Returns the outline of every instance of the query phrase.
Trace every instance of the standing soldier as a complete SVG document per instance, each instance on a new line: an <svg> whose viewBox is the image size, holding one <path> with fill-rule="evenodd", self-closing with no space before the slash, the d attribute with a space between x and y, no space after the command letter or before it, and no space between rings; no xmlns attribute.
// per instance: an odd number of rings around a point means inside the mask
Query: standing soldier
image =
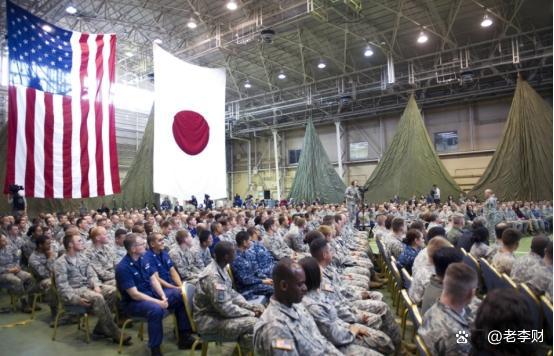
<svg viewBox="0 0 554 356"><path fill-rule="evenodd" d="M501 222L502 219L497 209L497 199L491 189L486 189L484 192L485 198L486 200L483 206L483 215L487 221L487 228L489 232L489 240L494 240L495 232L495 227L497 223Z"/></svg>
<svg viewBox="0 0 554 356"><path fill-rule="evenodd" d="M361 198L357 180L351 181L351 186L347 187L345 193L346 205L347 205L350 221L353 222L356 220L356 208L357 204L361 201Z"/></svg>

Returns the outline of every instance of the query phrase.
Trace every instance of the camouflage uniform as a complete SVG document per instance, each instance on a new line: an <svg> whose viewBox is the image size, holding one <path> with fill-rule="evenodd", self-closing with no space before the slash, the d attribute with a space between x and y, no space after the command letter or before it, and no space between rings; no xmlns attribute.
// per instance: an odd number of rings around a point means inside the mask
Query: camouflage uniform
<svg viewBox="0 0 554 356"><path fill-rule="evenodd" d="M315 355L327 355L334 356L343 355L339 350L320 333L314 320L301 304L293 304L289 307L271 298L269 305L255 325L254 330L254 347L256 355L270 355L274 356L283 355L292 356Z"/></svg>
<svg viewBox="0 0 554 356"><path fill-rule="evenodd" d="M492 263L492 261L495 255L499 252L502 247L502 242L501 240L497 240L496 242L489 247L489 250L486 256L487 261L490 263Z"/></svg>
<svg viewBox="0 0 554 356"><path fill-rule="evenodd" d="M194 317L198 330L199 334L215 334L227 338L237 339L245 355L252 349L252 331L256 320L254 311L263 309L262 305L255 305L248 302L237 292L232 287L232 283L227 272L220 268L216 262L212 261L202 272L199 276L193 301L194 307Z"/></svg>
<svg viewBox="0 0 554 356"><path fill-rule="evenodd" d="M256 262L257 268L255 268L268 278L271 278L273 270L275 263L275 261L272 255L265 247L261 242L257 241L252 241L252 245L246 252L247 255L251 260Z"/></svg>
<svg viewBox="0 0 554 356"><path fill-rule="evenodd" d="M176 245L169 251L169 255L174 264L174 266L179 274L182 280L195 284L198 279L198 275L201 273L202 269L198 268L198 265L204 262L198 262L197 260L198 256L193 253L191 249L187 248L183 248L180 246Z"/></svg>
<svg viewBox="0 0 554 356"><path fill-rule="evenodd" d="M101 283L107 285L115 287L116 283L115 276L115 267L117 264L117 258L110 247L106 245L102 246L97 246L93 245L85 251L85 255Z"/></svg>
<svg viewBox="0 0 554 356"><path fill-rule="evenodd" d="M34 288L34 280L31 274L20 269L20 271L16 273L9 272L6 270L16 267L20 267L20 261L21 251L13 243L8 243L4 248L0 249L0 286L7 288L10 293L20 296L27 294Z"/></svg>
<svg viewBox="0 0 554 356"><path fill-rule="evenodd" d="M285 257L293 258L294 252L290 247L289 248L283 239L277 234L275 234L272 236L265 234L263 238L263 244L271 253L276 260L279 260Z"/></svg>
<svg viewBox="0 0 554 356"><path fill-rule="evenodd" d="M505 252L499 252L492 258L492 265L500 274L505 273L510 276L512 268L515 261L515 257L513 253Z"/></svg>
<svg viewBox="0 0 554 356"><path fill-rule="evenodd" d="M246 251L242 251L237 249L235 259L232 263L232 270L236 287L239 293L243 295L245 299L249 300L254 299L261 295L270 297L273 293L273 287L262 283L262 279L268 278L256 268L256 263L247 256Z"/></svg>
<svg viewBox="0 0 554 356"><path fill-rule="evenodd" d="M392 233L388 234L385 234L382 239L384 247L386 252L390 256L394 256L398 261L398 259L404 248L404 246L400 239L397 237Z"/></svg>
<svg viewBox="0 0 554 356"><path fill-rule="evenodd" d="M361 197L360 192L358 188L351 185L345 189L345 196L347 208L348 209L349 219L351 222L355 221L356 217L356 207L357 203L361 200Z"/></svg>
<svg viewBox="0 0 554 356"><path fill-rule="evenodd" d="M113 247L113 253L115 254L116 258L116 265L118 264L127 253L127 251L124 246L120 246L116 244L114 244Z"/></svg>
<svg viewBox="0 0 554 356"><path fill-rule="evenodd" d="M414 269L414 267L412 268L413 276L412 283L408 292L410 297L414 303L419 304L422 300L425 289L429 283L432 275L435 274L435 269L434 265L426 263L427 264L421 264L417 270ZM419 256L423 254L423 252L420 252Z"/></svg>
<svg viewBox="0 0 554 356"><path fill-rule="evenodd" d="M551 300L552 296L552 290L553 270L552 265L548 266L543 263L537 269L531 278L525 283L539 294L545 293Z"/></svg>
<svg viewBox="0 0 554 356"><path fill-rule="evenodd" d="M94 313L98 318L98 322L95 329L104 334L113 337L119 337L119 330L115 324L111 312L116 298L115 288L111 286L102 285L87 258L80 253L75 256L75 261L66 254L58 258L54 264L54 271L58 292L63 300L67 303L78 305L81 298L87 299L90 303ZM101 293L98 293L93 290L96 286L101 288Z"/></svg>
<svg viewBox="0 0 554 356"><path fill-rule="evenodd" d="M41 290L45 291L50 289L51 281L51 273L53 272L53 268L55 259L51 258L49 259L47 255L41 252L36 251L31 254L29 261L29 267L34 276L36 277L39 282L39 286Z"/></svg>
<svg viewBox="0 0 554 356"><path fill-rule="evenodd" d="M202 270L212 262L212 256L211 256L209 248L203 249L198 245L193 247L192 252L196 257L195 258L196 267L201 270Z"/></svg>
<svg viewBox="0 0 554 356"><path fill-rule="evenodd" d="M288 234L284 235L283 239L284 239L285 243L293 250L297 252L303 252L307 253L309 251L309 247L308 245L304 243L304 235L299 232L289 232Z"/></svg>
<svg viewBox="0 0 554 356"><path fill-rule="evenodd" d="M360 338L351 333L350 329L351 323L347 323L338 316L338 311L334 306L334 302L330 294L322 290L312 290L305 295L302 301L303 305L309 312L314 319L322 335L330 341L345 354L373 355L377 353L373 349L386 354L393 352L394 348L389 337L379 330L372 329L360 324L357 325L365 329L370 335Z"/></svg>
<svg viewBox="0 0 554 356"><path fill-rule="evenodd" d="M495 235L495 225L501 221L501 217L497 209L497 200L495 196L490 196L485 202L483 206L483 215L487 221L487 228L489 231L489 239L493 239Z"/></svg>
<svg viewBox="0 0 554 356"><path fill-rule="evenodd" d="M333 295L335 302L335 306L339 303L346 304L356 309L365 311L380 317L382 322L381 329L384 332L392 339L395 345L400 345L400 330L398 325L395 321L394 317L386 303L382 301L382 294L377 292L370 292L358 289L350 285L345 284L339 277L338 273L331 266L327 266L322 272L322 289L328 291L336 291ZM369 292L369 299L362 299L362 292Z"/></svg>
<svg viewBox="0 0 554 356"><path fill-rule="evenodd" d="M471 349L469 339L470 331L469 324L466 318L441 302L437 302L424 314L422 326L418 329L418 333L422 338L429 349L431 355L468 355ZM455 334L459 332L465 332L468 337L465 343L459 343Z"/></svg>
<svg viewBox="0 0 554 356"><path fill-rule="evenodd" d="M463 231L459 228L457 227L453 227L453 228L449 230L446 237L449 242L454 246L456 246L459 238L463 235Z"/></svg>
<svg viewBox="0 0 554 356"><path fill-rule="evenodd" d="M527 255L521 256L515 259L511 271L510 275L514 282L519 283L528 283L534 276L537 272L540 267L544 264L540 256L533 252L529 252Z"/></svg>

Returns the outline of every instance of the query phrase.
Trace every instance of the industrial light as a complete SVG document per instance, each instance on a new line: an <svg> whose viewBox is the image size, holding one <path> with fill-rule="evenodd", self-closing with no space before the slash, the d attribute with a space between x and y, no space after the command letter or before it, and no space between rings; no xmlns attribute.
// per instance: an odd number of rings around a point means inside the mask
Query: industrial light
<svg viewBox="0 0 554 356"><path fill-rule="evenodd" d="M125 52L125 55L130 58L131 57L133 57L134 53L130 51L126 51L128 52Z"/></svg>
<svg viewBox="0 0 554 356"><path fill-rule="evenodd" d="M489 18L487 14L486 13L483 17L481 24L481 27L490 27L493 23L492 19Z"/></svg>
<svg viewBox="0 0 554 356"><path fill-rule="evenodd" d="M42 29L46 32L52 32L53 30L53 29L50 25L46 24L42 26Z"/></svg>
<svg viewBox="0 0 554 356"><path fill-rule="evenodd" d="M370 46L367 46L364 51L364 55L365 57L369 57L373 55L374 53Z"/></svg>
<svg viewBox="0 0 554 356"><path fill-rule="evenodd" d="M232 11L237 9L238 7L237 3L235 2L237 1L231 0L229 1L228 1L226 5L227 9Z"/></svg>
<svg viewBox="0 0 554 356"><path fill-rule="evenodd" d="M426 43L428 41L428 37L426 33L423 31L421 31L417 39L417 42L421 44Z"/></svg>
<svg viewBox="0 0 554 356"><path fill-rule="evenodd" d="M286 78L286 77L285 73L281 70L278 75L277 77L282 80Z"/></svg>
<svg viewBox="0 0 554 356"><path fill-rule="evenodd" d="M326 67L326 63L324 61L320 61L317 66L319 69L324 69Z"/></svg>
<svg viewBox="0 0 554 356"><path fill-rule="evenodd" d="M73 6L70 5L66 7L65 11L70 14L72 15L77 13L77 9Z"/></svg>
<svg viewBox="0 0 554 356"><path fill-rule="evenodd" d="M153 41L153 42L157 44L161 44L164 42L160 39L158 38Z"/></svg>
<svg viewBox="0 0 554 356"><path fill-rule="evenodd" d="M190 19L187 24L187 27L190 29L195 29L197 27L197 23L193 20L195 19Z"/></svg>
<svg viewBox="0 0 554 356"><path fill-rule="evenodd" d="M252 86L250 82L248 81L250 80L246 80L244 84L244 87L247 89L251 88Z"/></svg>

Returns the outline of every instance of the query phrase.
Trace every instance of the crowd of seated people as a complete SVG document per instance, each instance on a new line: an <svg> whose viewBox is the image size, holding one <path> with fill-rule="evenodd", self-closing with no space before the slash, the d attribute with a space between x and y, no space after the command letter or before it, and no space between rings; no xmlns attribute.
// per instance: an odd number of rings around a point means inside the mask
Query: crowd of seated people
<svg viewBox="0 0 554 356"><path fill-rule="evenodd" d="M189 349L195 340L183 305L182 288L186 282L196 285L193 316L200 334L213 333L237 340L245 354L250 351L272 354L294 350L302 356L301 350L321 350L322 354L341 354L364 355L405 353L399 326L381 292L375 290L385 283L384 276L376 267L367 232L359 230L351 223L344 205L312 205L247 208L238 207L188 211L142 210L42 214L31 220L25 215L0 217L0 285L19 298L22 312L30 312L31 293L43 292L54 319L57 305L50 292L52 280L64 303L79 305L90 309L99 319L93 334L130 344L132 338L122 334L112 315L117 307L120 315L145 317L148 321L148 345L153 355L160 355L163 338L162 320L168 311L176 314L179 349ZM529 284L537 294L552 295L552 241L540 233L552 228L550 203L523 203L521 211L531 211L527 219L509 216L496 226L496 236L489 236L479 202L439 204L414 201L410 205L399 203L370 206L365 213L375 226L370 233L384 243L386 257L395 257L399 268L407 270L414 278L408 294L425 312L422 334L426 342L435 345L435 330L442 324L429 321L452 316L451 309L462 310L452 325L470 332L480 303L474 292L476 278L460 262L460 248L477 257L484 257L497 269L512 276L516 282ZM514 254L523 232L535 232L530 253L519 258ZM305 333L289 330L293 324ZM122 297L119 304L116 300L116 293ZM467 210L474 212L475 216L467 216Z"/></svg>

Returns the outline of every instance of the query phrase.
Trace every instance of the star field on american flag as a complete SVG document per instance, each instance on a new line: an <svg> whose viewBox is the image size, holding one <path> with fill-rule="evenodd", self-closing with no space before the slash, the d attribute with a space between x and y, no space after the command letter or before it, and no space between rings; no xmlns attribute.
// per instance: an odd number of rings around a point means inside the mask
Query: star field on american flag
<svg viewBox="0 0 554 356"><path fill-rule="evenodd" d="M56 94L67 94L71 89L70 75L72 63L72 51L70 41L72 32L57 27L27 12L23 12L20 8L14 6L9 9L8 30L8 52L10 59L9 77L11 85L21 85Z"/></svg>

